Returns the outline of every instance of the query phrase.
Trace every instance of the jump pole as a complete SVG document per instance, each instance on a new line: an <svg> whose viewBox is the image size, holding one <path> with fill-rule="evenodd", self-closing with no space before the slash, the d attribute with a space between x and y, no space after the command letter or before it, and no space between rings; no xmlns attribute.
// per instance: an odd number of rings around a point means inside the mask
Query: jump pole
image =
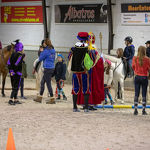
<svg viewBox="0 0 150 150"><path fill-rule="evenodd" d="M120 108L125 109L134 109L134 105L97 105L96 108L100 108L105 109L105 108L118 109L122 109ZM140 105L139 104L138 109L142 109L143 107L144 106ZM150 105L147 105L146 108L150 108Z"/></svg>

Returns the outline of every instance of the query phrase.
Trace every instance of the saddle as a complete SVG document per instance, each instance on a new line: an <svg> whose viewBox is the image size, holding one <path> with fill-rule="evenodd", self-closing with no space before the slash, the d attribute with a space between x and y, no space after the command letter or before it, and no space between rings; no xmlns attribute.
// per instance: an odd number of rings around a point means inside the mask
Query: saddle
<svg viewBox="0 0 150 150"><path fill-rule="evenodd" d="M127 60L122 58L124 71L125 76L124 81L128 76L128 78L132 78L134 76L134 72L132 68L128 62Z"/></svg>

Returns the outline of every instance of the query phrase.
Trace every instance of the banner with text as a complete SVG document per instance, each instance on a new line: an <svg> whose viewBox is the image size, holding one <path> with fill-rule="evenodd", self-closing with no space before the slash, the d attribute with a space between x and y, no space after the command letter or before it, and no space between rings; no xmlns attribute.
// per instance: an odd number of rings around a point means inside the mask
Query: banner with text
<svg viewBox="0 0 150 150"><path fill-rule="evenodd" d="M42 6L5 6L1 7L1 23L43 23L43 15Z"/></svg>
<svg viewBox="0 0 150 150"><path fill-rule="evenodd" d="M102 4L86 4L82 5L83 4L79 5L55 5L55 23L107 23L107 6Z"/></svg>
<svg viewBox="0 0 150 150"><path fill-rule="evenodd" d="M150 25L150 3L130 3L126 4L121 4L121 23L124 25Z"/></svg>

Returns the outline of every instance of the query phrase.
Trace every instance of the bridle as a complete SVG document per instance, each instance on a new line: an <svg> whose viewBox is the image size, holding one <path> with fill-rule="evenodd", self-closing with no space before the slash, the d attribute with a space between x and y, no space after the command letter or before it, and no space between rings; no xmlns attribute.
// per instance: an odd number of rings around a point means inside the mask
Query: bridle
<svg viewBox="0 0 150 150"><path fill-rule="evenodd" d="M116 70L123 62L121 61L116 67L115 65L115 69L113 70L113 74ZM116 66L116 63L115 64Z"/></svg>
<svg viewBox="0 0 150 150"><path fill-rule="evenodd" d="M3 63L4 61L4 56L3 49L0 49L0 54L2 61Z"/></svg>

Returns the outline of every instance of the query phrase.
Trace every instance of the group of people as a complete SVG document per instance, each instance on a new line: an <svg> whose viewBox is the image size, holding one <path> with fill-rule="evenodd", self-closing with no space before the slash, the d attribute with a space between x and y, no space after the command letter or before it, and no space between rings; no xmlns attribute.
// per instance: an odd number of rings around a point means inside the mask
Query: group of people
<svg viewBox="0 0 150 150"><path fill-rule="evenodd" d="M63 90L64 80L66 80L65 73L66 75L66 64L65 64L63 55L59 54L57 58L58 61L55 66L55 50L49 39L46 39L42 41L42 46L40 46L40 50L38 53L39 57L39 61L37 63L38 66L42 60L43 62L43 69L44 67L43 77L41 81L40 92L38 96L34 99L34 101L39 102L41 102L45 87L45 83L46 83L50 96L50 100L46 103L49 104L53 104L55 103L55 99L53 95L53 90L51 84L51 79L54 75L56 80L58 91L58 95L57 99L60 99L60 95L62 94L64 100L68 100L67 99ZM10 97L10 100L7 102L11 105L21 104L21 103L18 99L18 91L20 87L21 93L21 98L26 99L23 92L24 82L24 78L27 77L26 66L25 62L24 60L25 56L23 48L24 47L22 43L18 40L15 40L16 43L14 47L14 51L9 59L7 63L10 75L12 89ZM37 65L34 69L34 74L38 67Z"/></svg>
<svg viewBox="0 0 150 150"><path fill-rule="evenodd" d="M110 89L112 84L113 76L113 71L111 67L111 61L107 59L105 60L102 55L97 52L95 45L95 35L91 32L79 32L77 36L78 41L71 49L68 56L70 66L72 73L73 71L72 78L73 112L79 112L77 105L82 105L85 113L90 111L88 110L96 110L95 105L100 104L104 101L104 105L108 103L107 96L108 96L112 106L114 102L110 93ZM134 115L138 115L138 100L140 92L140 87L142 87L143 107L142 114L145 115L148 113L145 111L146 105L146 98L149 72L150 68L150 41L145 42L146 47L142 46L139 47L137 56L134 56L135 52L135 48L132 42L134 40L129 36L125 38L125 44L126 46L124 50L120 48L116 51L119 58L121 57L124 63L125 72L127 77L131 77L135 74L135 88L134 107L135 105ZM44 69L39 94L33 101L41 103L46 83L49 92L50 98L47 104L55 104L55 99L51 82L52 77L55 76L57 87L58 95L57 99L60 100L62 94L64 100L68 100L63 90L64 80L66 80L65 76L67 68L62 54L57 55L57 63L55 64L56 51L50 40L46 38L42 42L38 53L39 57L33 72L34 73L36 72L39 64L43 61L43 67ZM25 63L24 61L25 55L23 49L23 44L16 39L15 49L10 58L8 62L8 67L10 75L12 88L10 99L8 103L11 105L20 104L17 96L20 83L23 87L24 78L22 74L23 72L22 70ZM21 96L24 97L23 92L22 92Z"/></svg>
<svg viewBox="0 0 150 150"><path fill-rule="evenodd" d="M138 115L138 109L137 111L139 101L138 101L140 93L140 88L142 88L142 103L143 107L142 112L143 115L147 115L147 112L145 111L146 105L148 81L148 77L150 76L149 72L150 70L150 41L148 41L144 44L146 44L146 48L145 46L139 46L137 56L133 56L135 55L135 49L133 43L132 45L133 38L129 36L125 38L125 44L126 46L124 50L124 52L122 48L119 48L117 51L117 56L118 58L122 58L122 60L124 64L124 70L126 75L125 78L127 77L131 77L134 75L135 94L134 99L134 106L135 110L134 111L134 115ZM112 99L110 93L109 94L110 100ZM107 101L105 98L105 103L106 105ZM108 62L108 64L111 64L111 62ZM110 71L110 75L111 77L111 73Z"/></svg>

